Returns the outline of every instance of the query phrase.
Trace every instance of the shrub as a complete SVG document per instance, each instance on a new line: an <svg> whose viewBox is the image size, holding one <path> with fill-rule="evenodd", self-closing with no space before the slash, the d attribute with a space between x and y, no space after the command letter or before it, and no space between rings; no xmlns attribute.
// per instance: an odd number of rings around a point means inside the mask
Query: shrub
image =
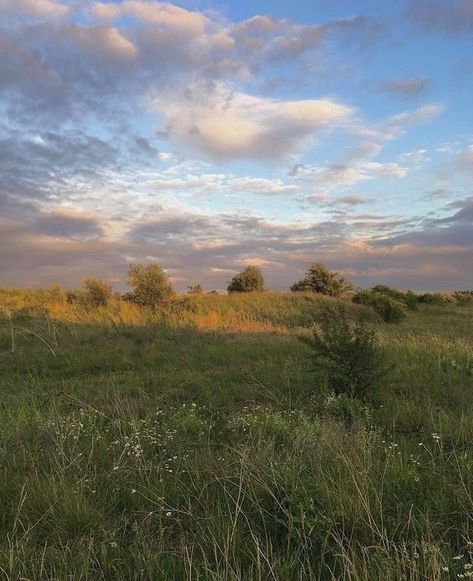
<svg viewBox="0 0 473 581"><path fill-rule="evenodd" d="M419 295L410 290L406 291L401 291L397 289L392 288L386 285L375 285L370 292L384 295L390 297L396 301L402 303L411 310L417 309L419 300Z"/></svg>
<svg viewBox="0 0 473 581"><path fill-rule="evenodd" d="M405 308L405 304L392 298L392 297L383 293L363 290L364 291L359 291L353 295L352 300L354 303L369 306L386 322L389 323L398 322L404 319L406 315Z"/></svg>
<svg viewBox="0 0 473 581"><path fill-rule="evenodd" d="M453 296L459 305L466 305L473 304L473 291L469 290L466 290L462 291L454 291Z"/></svg>
<svg viewBox="0 0 473 581"><path fill-rule="evenodd" d="M436 292L434 293L425 293L419 296L419 303L425 304L438 305L443 305L455 302L455 300L453 296L447 293Z"/></svg>
<svg viewBox="0 0 473 581"><path fill-rule="evenodd" d="M84 299L87 304L93 307L98 307L105 306L109 303L113 293L111 286L98 278L88 278L83 281Z"/></svg>
<svg viewBox="0 0 473 581"><path fill-rule="evenodd" d="M325 265L321 263L315 263L306 271L305 278L293 284L291 288L292 291L308 291L331 296L338 296L352 289L352 285L337 273L329 271Z"/></svg>
<svg viewBox="0 0 473 581"><path fill-rule="evenodd" d="M314 331L312 337L303 340L312 348L318 368L323 370L328 380L330 387L336 395L345 395L365 400L374 398L381 378L387 370L384 351L379 347L377 337L374 331L361 321L350 322L345 311L341 309L336 316L326 313L318 327Z"/></svg>
<svg viewBox="0 0 473 581"><path fill-rule="evenodd" d="M47 300L58 303L65 303L67 300L67 294L64 288L61 285L57 284L52 286L46 290Z"/></svg>
<svg viewBox="0 0 473 581"><path fill-rule="evenodd" d="M410 290L409 290L404 293L402 293L402 300L409 310L414 310L418 309L418 295L412 291Z"/></svg>
<svg viewBox="0 0 473 581"><path fill-rule="evenodd" d="M188 294L193 295L201 295L205 292L200 284L195 284L197 285L191 285L187 287L188 290Z"/></svg>
<svg viewBox="0 0 473 581"><path fill-rule="evenodd" d="M264 291L264 279L261 271L259 268L252 266L248 266L241 272L235 275L227 287L227 291L230 293L243 293L259 291Z"/></svg>
<svg viewBox="0 0 473 581"><path fill-rule="evenodd" d="M153 308L153 309L171 297L173 291L167 274L158 263L140 264L142 263L134 263L129 266L128 275L128 284L133 290L133 300L138 304Z"/></svg>
<svg viewBox="0 0 473 581"><path fill-rule="evenodd" d="M68 290L66 293L66 302L69 304L77 304L81 302L82 296L83 295L82 291L76 290Z"/></svg>

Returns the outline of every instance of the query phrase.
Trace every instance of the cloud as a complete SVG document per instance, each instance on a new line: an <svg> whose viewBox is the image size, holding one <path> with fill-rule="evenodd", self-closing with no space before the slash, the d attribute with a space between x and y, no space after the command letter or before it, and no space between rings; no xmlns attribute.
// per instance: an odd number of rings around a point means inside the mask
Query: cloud
<svg viewBox="0 0 473 581"><path fill-rule="evenodd" d="M395 139L404 134L406 130L413 126L429 122L437 118L444 110L444 105L437 103L430 103L421 106L411 111L405 111L390 117L383 123L378 136L382 140L387 141Z"/></svg>
<svg viewBox="0 0 473 581"><path fill-rule="evenodd" d="M458 156L458 165L462 170L473 174L473 145L471 145Z"/></svg>
<svg viewBox="0 0 473 581"><path fill-rule="evenodd" d="M14 198L30 200L38 202L54 198L59 195L65 196L73 190L77 193L81 189L83 181L93 183L101 178L102 172L116 164L118 152L114 147L104 140L94 136L84 134L80 131L72 130L66 135L51 131L43 131L23 132L19 130L4 131L4 137L0 141L0 157L2 161L0 176L0 194Z"/></svg>
<svg viewBox="0 0 473 581"><path fill-rule="evenodd" d="M374 201L371 199L369 199L362 196L355 195L352 195L348 196L344 196L338 199L337 203L347 204L345 205L354 206L361 205Z"/></svg>
<svg viewBox="0 0 473 581"><path fill-rule="evenodd" d="M390 246L409 243L418 246L430 246L437 249L443 247L473 249L473 199L468 199L460 202L454 202L447 205L446 211L457 210L453 213L443 218L426 219L421 223L420 228L379 242L383 246L388 245Z"/></svg>
<svg viewBox="0 0 473 581"><path fill-rule="evenodd" d="M67 209L59 209L55 211L42 212L37 216L33 223L34 230L39 233L55 238L66 238L70 239L93 238L100 236L103 232L97 218L93 216L84 215Z"/></svg>
<svg viewBox="0 0 473 581"><path fill-rule="evenodd" d="M285 195L295 193L299 191L298 185L285 183L280 179L257 178L251 177L240 177L238 178L233 178L228 180L226 184L229 190L251 194L270 195Z"/></svg>
<svg viewBox="0 0 473 581"><path fill-rule="evenodd" d="M222 84L209 86L196 86L179 97L160 97L155 99L154 104L157 110L164 116L169 136L181 143L209 156L224 159L277 159L298 152L306 146L311 138L320 132L342 126L354 113L353 109L329 99L317 99L298 101L285 101L253 96L238 91L234 91Z"/></svg>
<svg viewBox="0 0 473 581"><path fill-rule="evenodd" d="M85 274L100 275L122 288L127 262L131 260L158 260L164 265L180 288L185 288L189 281L199 281L207 288L224 288L232 274L248 263L260 264L271 288L287 289L313 261L319 260L344 273L357 284L371 286L379 282L420 290L471 287L473 262L472 213L471 199L460 204L447 206L445 217L415 225L399 219L371 215L322 221L312 220L287 222L273 221L247 213L230 213L208 214L169 208L156 209L154 215L138 220L121 238L111 239L101 234L92 217L51 212L51 216L43 215L29 225L3 221L0 231L0 261L3 267L3 283L46 284L58 281L77 286ZM78 220L75 239L62 237L62 220ZM370 236L366 237L367 227L371 228ZM401 233L392 235L396 227Z"/></svg>
<svg viewBox="0 0 473 581"><path fill-rule="evenodd" d="M86 27L72 25L62 29L62 34L83 47L92 54L121 61L131 59L137 56L137 49L118 29L114 28L100 26Z"/></svg>
<svg viewBox="0 0 473 581"><path fill-rule="evenodd" d="M407 169L396 163L385 163L363 160L361 161L351 161L335 163L322 167L306 166L302 165L293 169L292 175L297 178L308 182L320 192L325 194L335 191L345 190L360 182L380 178L386 178L403 179L407 174ZM311 200L317 200L313 196Z"/></svg>
<svg viewBox="0 0 473 581"><path fill-rule="evenodd" d="M96 2L92 8L94 15L100 19L107 20L116 20L124 16L152 25L182 30L192 34L202 34L210 21L206 16L199 12L190 11L173 4L166 2L162 2L139 0L125 0L120 3L110 3Z"/></svg>
<svg viewBox="0 0 473 581"><path fill-rule="evenodd" d="M429 31L436 32L450 36L456 36L473 32L473 4L472 0L409 0L408 6L407 17L418 25Z"/></svg>
<svg viewBox="0 0 473 581"><path fill-rule="evenodd" d="M390 93L396 96L404 98L410 98L417 97L425 93L429 87L430 81L424 77L415 77L409 78L394 79L383 82L380 86L380 89L385 92Z"/></svg>
<svg viewBox="0 0 473 581"><path fill-rule="evenodd" d="M0 14L13 15L19 13L39 19L59 19L64 17L70 13L70 7L54 0L0 0Z"/></svg>
<svg viewBox="0 0 473 581"><path fill-rule="evenodd" d="M426 159L426 150L405 153L401 158L403 165L395 162L380 162L375 160L387 143L400 137L413 125L433 120L442 112L443 108L440 104L427 104L410 111L404 111L388 118L377 126L364 122L355 116L344 125L348 132L362 138L357 144L348 148L345 153L338 160L319 166L297 163L288 175L309 184L316 192L306 199L313 202L323 201L324 197L333 192L341 192L345 191L358 183L375 179L401 179L406 177L411 169Z"/></svg>

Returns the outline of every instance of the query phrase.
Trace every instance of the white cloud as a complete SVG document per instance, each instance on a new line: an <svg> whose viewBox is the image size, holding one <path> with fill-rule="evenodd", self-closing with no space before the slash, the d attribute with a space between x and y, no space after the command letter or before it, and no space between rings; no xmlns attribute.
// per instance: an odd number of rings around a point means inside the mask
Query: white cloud
<svg viewBox="0 0 473 581"><path fill-rule="evenodd" d="M255 194L274 194L289 194L297 192L300 188L296 185L292 184L286 184L280 179L257 178L247 177L231 178L225 183L230 190L235 190L239 192Z"/></svg>
<svg viewBox="0 0 473 581"><path fill-rule="evenodd" d="M236 177L231 174L204 174L206 173L195 174L179 175L179 177L171 178L167 177L167 172L163 172L159 177L146 184L146 187L154 191L165 192L181 191L186 192L215 193L222 195L235 194L268 195L288 195L296 193L300 190L300 186L296 184L289 184L278 178L273 179L269 178L245 176Z"/></svg>
<svg viewBox="0 0 473 581"><path fill-rule="evenodd" d="M357 183L378 178L386 178L403 179L407 174L407 169L396 163L383 163L365 160L351 163L341 164L334 164L324 167L314 167L300 166L294 172L296 178L302 179L308 182L320 192L325 194L330 192L343 191ZM319 200L317 196L310 199Z"/></svg>
<svg viewBox="0 0 473 581"><path fill-rule="evenodd" d="M444 105L437 103L431 103L423 105L412 111L407 111L390 117L387 121L387 137L396 137L401 134L410 127L419 124L429 122L437 118L444 110Z"/></svg>
<svg viewBox="0 0 473 581"><path fill-rule="evenodd" d="M180 96L160 96L154 100L154 106L164 117L167 123L169 135L180 142L212 157L227 159L276 159L298 152L306 146L312 137L320 131L332 129L343 125L354 113L353 109L329 99L319 99L296 101L284 101L249 95L238 91L232 91L222 83L215 86L196 86Z"/></svg>
<svg viewBox="0 0 473 581"><path fill-rule="evenodd" d="M124 59L126 60L134 58L138 52L134 45L116 28L98 26L85 28L85 27L70 26L64 32L76 40L80 44L94 54L104 56L109 58Z"/></svg>
<svg viewBox="0 0 473 581"><path fill-rule="evenodd" d="M142 0L126 0L120 4L114 3L110 3L96 2L93 7L93 12L98 19L109 20L115 20L123 16L127 16L142 22L152 25L184 30L196 34L202 34L206 26L210 21L206 16L199 12L193 12L167 2L154 2Z"/></svg>
<svg viewBox="0 0 473 581"><path fill-rule="evenodd" d="M0 14L18 13L19 12L36 18L47 19L55 19L65 17L70 11L70 7L64 5L60 2L53 0L0 0Z"/></svg>

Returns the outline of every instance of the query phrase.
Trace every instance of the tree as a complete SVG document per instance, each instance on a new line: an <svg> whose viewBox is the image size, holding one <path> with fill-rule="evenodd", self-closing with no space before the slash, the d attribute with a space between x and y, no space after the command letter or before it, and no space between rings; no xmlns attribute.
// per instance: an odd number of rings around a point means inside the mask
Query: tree
<svg viewBox="0 0 473 581"><path fill-rule="evenodd" d="M139 304L153 308L155 308L160 304L170 298L173 293L167 274L158 263L140 264L142 263L134 263L129 266L128 275L128 284L133 290L134 301Z"/></svg>
<svg viewBox="0 0 473 581"><path fill-rule="evenodd" d="M112 287L99 278L88 278L83 281L84 297L86 303L94 307L106 306L109 302L112 296Z"/></svg>
<svg viewBox="0 0 473 581"><path fill-rule="evenodd" d="M318 293L331 296L338 296L347 291L352 289L351 283L339 276L337 272L330 272L323 263L313 263L310 268L306 271L304 279L297 282L291 287L291 291L306 291Z"/></svg>
<svg viewBox="0 0 473 581"><path fill-rule="evenodd" d="M247 266L243 271L235 275L227 287L227 291L230 293L240 293L260 291L264 291L264 279L261 271L259 268L252 266Z"/></svg>

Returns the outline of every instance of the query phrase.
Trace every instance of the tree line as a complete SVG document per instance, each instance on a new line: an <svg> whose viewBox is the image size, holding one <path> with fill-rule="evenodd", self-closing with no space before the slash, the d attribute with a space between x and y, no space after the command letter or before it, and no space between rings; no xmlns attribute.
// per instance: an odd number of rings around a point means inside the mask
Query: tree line
<svg viewBox="0 0 473 581"><path fill-rule="evenodd" d="M175 292L165 271L157 262L147 263L134 263L129 266L127 279L127 283L131 290L119 297L123 299L147 307L156 307L170 299ZM323 263L314 263L307 270L303 279L294 283L291 288L292 291L314 292L336 297L348 291L353 289L353 285L335 272L329 271ZM114 295L112 287L100 278L90 277L83 280L82 289L68 292L67 297L68 302L86 302L93 306L99 307L107 305ZM227 286L228 294L259 292L267 290L261 269L254 266L248 266L240 272L236 273ZM193 295L204 294L204 290L200 284L188 286L188 293ZM207 294L217 294L216 290Z"/></svg>
<svg viewBox="0 0 473 581"><path fill-rule="evenodd" d="M453 293L429 293L417 294L411 291L400 291L384 285L377 285L368 290L356 289L353 284L338 273L331 271L321 262L311 264L302 279L294 283L289 289L294 292L310 292L332 297L346 297L356 303L370 307L386 322L394 322L402 320L408 310L416 310L420 304L442 304L450 302L464 304L473 302L473 291L457 291ZM175 294L166 271L156 262L146 263L134 263L129 266L127 279L127 283L131 290L124 294L114 293L112 287L100 278L88 278L84 280L80 290L69 291L64 295L68 303L96 307L104 307L115 297L148 308L155 309L167 303ZM261 269L255 266L248 266L241 271L235 274L226 288L229 294L260 292L267 290ZM204 294L204 290L200 284L188 286L188 294L195 295ZM214 290L206 294L219 294ZM58 286L61 293L66 292Z"/></svg>

